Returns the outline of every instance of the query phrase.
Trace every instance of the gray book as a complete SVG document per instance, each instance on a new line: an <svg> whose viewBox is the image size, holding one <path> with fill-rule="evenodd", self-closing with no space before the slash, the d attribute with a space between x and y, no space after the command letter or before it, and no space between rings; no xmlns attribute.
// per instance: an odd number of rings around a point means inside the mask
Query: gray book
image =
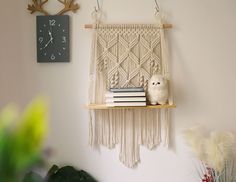
<svg viewBox="0 0 236 182"><path fill-rule="evenodd" d="M144 90L144 88L142 87L130 87L128 88L110 88L111 93L112 92L116 92L114 93L119 92L143 92Z"/></svg>

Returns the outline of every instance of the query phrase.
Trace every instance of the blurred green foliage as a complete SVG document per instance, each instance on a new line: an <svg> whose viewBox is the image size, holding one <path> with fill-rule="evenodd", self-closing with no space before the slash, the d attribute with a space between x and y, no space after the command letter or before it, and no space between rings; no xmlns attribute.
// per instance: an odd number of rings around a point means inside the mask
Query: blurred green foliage
<svg viewBox="0 0 236 182"><path fill-rule="evenodd" d="M25 110L23 114L19 114L19 113L15 107L11 106L6 107L0 114L0 181L9 182L17 182L20 180L20 176L24 174L28 168L36 164L41 158L41 150L44 138L47 131L47 121L48 117L47 112L47 105L45 101L40 98L32 102Z"/></svg>

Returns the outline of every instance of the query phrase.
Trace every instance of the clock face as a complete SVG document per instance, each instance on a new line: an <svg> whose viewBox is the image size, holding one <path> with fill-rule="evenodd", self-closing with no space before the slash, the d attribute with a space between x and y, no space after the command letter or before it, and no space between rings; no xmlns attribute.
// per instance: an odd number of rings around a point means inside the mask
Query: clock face
<svg viewBox="0 0 236 182"><path fill-rule="evenodd" d="M37 62L69 62L69 16L67 15L57 15L53 16L37 16Z"/></svg>

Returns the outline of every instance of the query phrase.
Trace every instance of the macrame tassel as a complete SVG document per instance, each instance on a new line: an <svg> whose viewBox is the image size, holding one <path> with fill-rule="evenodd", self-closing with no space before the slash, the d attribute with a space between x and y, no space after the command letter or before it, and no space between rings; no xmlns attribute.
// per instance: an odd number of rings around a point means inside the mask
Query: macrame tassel
<svg viewBox="0 0 236 182"><path fill-rule="evenodd" d="M120 157L119 157L121 162L123 162L126 166L131 168L134 167L137 162L139 162L139 157L137 160L137 154L134 153L138 150L136 150L136 144L134 136L134 130L131 128L134 128L133 111L132 111L125 109L123 113L123 120L121 128L121 142Z"/></svg>
<svg viewBox="0 0 236 182"><path fill-rule="evenodd" d="M95 97L96 77L96 64L94 64L95 60L96 60L97 50L97 31L95 31L94 30L93 35L91 50L91 56L90 65L90 69L89 80L90 78L89 85L89 103L95 103ZM96 122L95 115L95 111L90 110L89 113L90 120L89 123L89 144L94 147L96 144L95 139L96 141L95 128L96 127L95 120Z"/></svg>
<svg viewBox="0 0 236 182"><path fill-rule="evenodd" d="M125 109L123 113L123 119L121 129L121 139L120 144L121 142L120 161L125 165L128 167L132 168L136 166L140 161L140 156L139 152L140 148L140 144L144 144L147 148L152 149L159 145L161 140L160 135L160 130L159 111L157 112L154 110L148 110L144 112L143 113L143 109L139 109L131 110Z"/></svg>
<svg viewBox="0 0 236 182"><path fill-rule="evenodd" d="M169 87L169 93L168 104L173 104L172 88L170 82L170 75L168 63L167 43L167 42L165 38L164 29L162 29L160 30L161 40L161 45L162 59L163 67L162 74L167 78ZM170 122L169 113L169 109L164 109L164 130L165 134L164 141L164 146L169 147L169 140Z"/></svg>
<svg viewBox="0 0 236 182"><path fill-rule="evenodd" d="M169 113L169 109L164 109L164 140L163 142L164 146L168 148L169 146L169 141L170 135L169 137L170 133L170 122Z"/></svg>
<svg viewBox="0 0 236 182"><path fill-rule="evenodd" d="M160 29L161 43L162 47L161 45L162 60L163 66L162 65L163 69L163 70L162 74L167 78L169 85L169 97L168 102L170 105L174 103L173 100L173 95L172 95L173 93L171 85L172 85L171 82L169 69L168 62L169 58L168 57L169 53L168 55L167 41L165 37L165 34L164 29Z"/></svg>

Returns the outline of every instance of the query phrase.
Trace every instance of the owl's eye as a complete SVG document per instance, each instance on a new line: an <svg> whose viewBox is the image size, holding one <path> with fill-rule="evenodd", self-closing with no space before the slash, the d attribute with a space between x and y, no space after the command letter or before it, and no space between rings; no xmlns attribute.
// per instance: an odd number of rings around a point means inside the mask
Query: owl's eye
<svg viewBox="0 0 236 182"><path fill-rule="evenodd" d="M153 82L152 85L155 85L155 82Z"/></svg>
<svg viewBox="0 0 236 182"><path fill-rule="evenodd" d="M160 82L157 82L157 84L160 84Z"/></svg>

